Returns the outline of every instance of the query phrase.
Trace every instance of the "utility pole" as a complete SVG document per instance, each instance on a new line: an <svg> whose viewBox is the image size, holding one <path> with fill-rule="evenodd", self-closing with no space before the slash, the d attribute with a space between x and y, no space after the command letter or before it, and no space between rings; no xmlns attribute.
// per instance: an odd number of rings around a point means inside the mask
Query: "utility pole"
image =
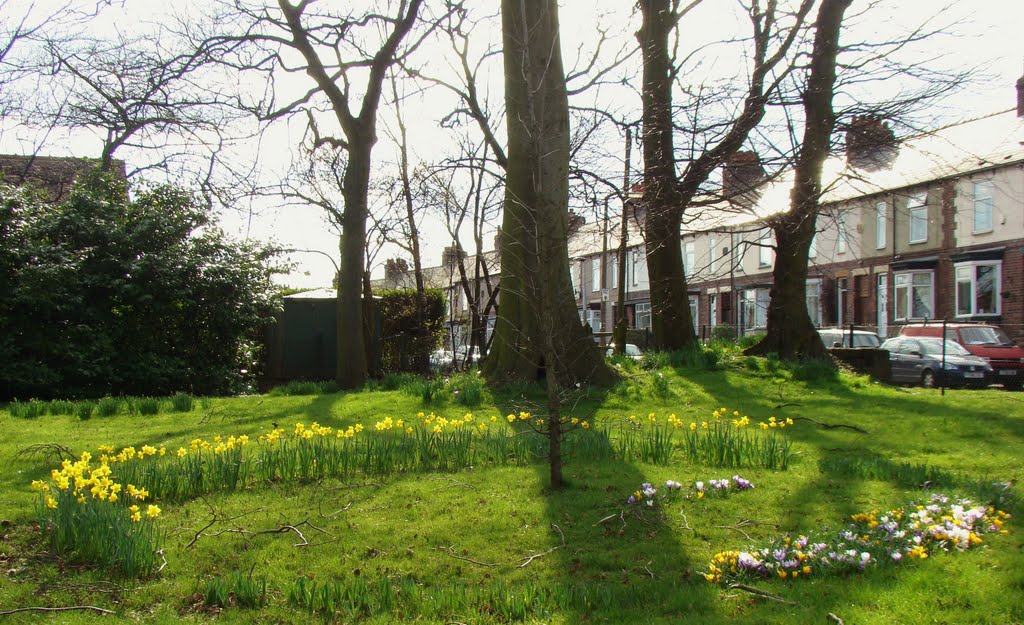
<svg viewBox="0 0 1024 625"><path fill-rule="evenodd" d="M625 296L626 288L626 255L628 243L628 227L627 204L630 186L630 165L632 134L632 126L626 126L623 187L620 198L622 202L621 225L617 267L618 277L618 282L616 316L614 328L614 354L621 355L625 353L626 336Z"/></svg>

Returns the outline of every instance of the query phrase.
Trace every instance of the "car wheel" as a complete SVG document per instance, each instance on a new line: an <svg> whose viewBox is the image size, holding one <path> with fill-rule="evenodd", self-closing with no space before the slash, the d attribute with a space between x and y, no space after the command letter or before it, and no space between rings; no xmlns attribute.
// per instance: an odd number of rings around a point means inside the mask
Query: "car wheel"
<svg viewBox="0 0 1024 625"><path fill-rule="evenodd" d="M927 388L936 388L936 379L935 375L933 371L929 369L925 369L922 373L921 380L921 386Z"/></svg>

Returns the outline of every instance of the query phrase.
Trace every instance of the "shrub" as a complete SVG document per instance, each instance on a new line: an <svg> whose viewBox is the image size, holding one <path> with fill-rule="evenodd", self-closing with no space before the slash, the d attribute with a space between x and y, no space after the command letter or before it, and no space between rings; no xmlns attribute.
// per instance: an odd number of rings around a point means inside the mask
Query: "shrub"
<svg viewBox="0 0 1024 625"><path fill-rule="evenodd" d="M469 407L475 407L481 405L487 397L486 386L484 379L478 374L473 372L453 374L449 380L448 389L449 394L454 398L457 404Z"/></svg>
<svg viewBox="0 0 1024 625"><path fill-rule="evenodd" d="M640 361L640 365L643 369L652 371L666 367L671 364L670 354L666 352L654 351L649 351L644 353Z"/></svg>
<svg viewBox="0 0 1024 625"><path fill-rule="evenodd" d="M716 349L706 349L702 346L696 345L688 349L681 350L671 353L670 358L672 366L681 368L712 371L717 369L719 365L721 355Z"/></svg>
<svg viewBox="0 0 1024 625"><path fill-rule="evenodd" d="M47 413L47 407L45 403L35 400L31 400L27 402L13 401L8 406L8 412L15 418L34 419Z"/></svg>
<svg viewBox="0 0 1024 625"><path fill-rule="evenodd" d="M171 397L171 403L173 411L186 413L192 411L195 406L195 399L191 394L180 392Z"/></svg>
<svg viewBox="0 0 1024 625"><path fill-rule="evenodd" d="M834 363L830 360L808 360L797 363L792 366L792 374L794 379L813 382L816 381L833 381L837 379L838 375L838 370Z"/></svg>
<svg viewBox="0 0 1024 625"><path fill-rule="evenodd" d="M134 398L129 402L131 412L145 416L149 416L158 414L162 404L158 398L148 397L140 397Z"/></svg>
<svg viewBox="0 0 1024 625"><path fill-rule="evenodd" d="M447 399L447 389L443 379L437 378L417 378L417 380L409 385L406 389L411 395L420 397L424 405L432 405L442 403Z"/></svg>
<svg viewBox="0 0 1024 625"><path fill-rule="evenodd" d="M48 403L48 410L51 415L70 415L74 414L75 408L75 402L64 400L54 400Z"/></svg>
<svg viewBox="0 0 1024 625"><path fill-rule="evenodd" d="M96 414L101 417L108 417L116 415L120 412L123 401L119 398L109 397L103 397L96 404Z"/></svg>
<svg viewBox="0 0 1024 625"><path fill-rule="evenodd" d="M657 371L651 374L651 382L654 396L661 398L668 398L671 394L669 378L663 371Z"/></svg>
<svg viewBox="0 0 1024 625"><path fill-rule="evenodd" d="M87 420L91 418L96 410L96 403L91 401L86 400L77 403L75 407L75 415L81 420Z"/></svg>
<svg viewBox="0 0 1024 625"><path fill-rule="evenodd" d="M763 333L755 333L742 336L737 340L737 344L740 349L746 349L759 343L764 338L765 334Z"/></svg>

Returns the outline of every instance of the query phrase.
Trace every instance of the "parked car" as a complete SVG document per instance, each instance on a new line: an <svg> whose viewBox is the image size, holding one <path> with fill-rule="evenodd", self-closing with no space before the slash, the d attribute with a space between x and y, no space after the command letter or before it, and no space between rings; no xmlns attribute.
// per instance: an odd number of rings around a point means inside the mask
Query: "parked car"
<svg viewBox="0 0 1024 625"><path fill-rule="evenodd" d="M925 387L931 388L941 384L948 387L965 387L983 388L993 381L993 370L986 361L973 355L959 344L950 340L925 337L901 337L890 338L882 344L881 348L889 351L892 383L920 384Z"/></svg>
<svg viewBox="0 0 1024 625"><path fill-rule="evenodd" d="M451 369L453 365L453 355L451 351L447 350L437 350L432 352L429 358L429 363L431 371L445 371Z"/></svg>
<svg viewBox="0 0 1024 625"><path fill-rule="evenodd" d="M959 344L973 355L986 360L994 371L994 383L1001 383L1006 388L1020 391L1024 384L1024 349L1014 343L1000 327L988 324L960 323L946 323L946 338ZM941 337L943 325L939 322L930 324L909 324L902 327L900 336L915 337Z"/></svg>
<svg viewBox="0 0 1024 625"><path fill-rule="evenodd" d="M643 355L642 351L634 344L627 343L625 347L625 356L634 360L638 360L642 359ZM614 355L614 345L609 345L606 352L606 356L610 357Z"/></svg>
<svg viewBox="0 0 1024 625"><path fill-rule="evenodd" d="M870 331L854 330L839 328L820 328L818 332L821 339L826 348L839 347L847 348L851 347L856 348L879 348L881 341L878 335Z"/></svg>

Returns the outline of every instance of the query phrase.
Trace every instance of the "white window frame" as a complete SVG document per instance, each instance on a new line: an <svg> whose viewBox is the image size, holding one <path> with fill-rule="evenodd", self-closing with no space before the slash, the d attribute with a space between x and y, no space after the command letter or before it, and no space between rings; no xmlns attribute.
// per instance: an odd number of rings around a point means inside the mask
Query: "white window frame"
<svg viewBox="0 0 1024 625"><path fill-rule="evenodd" d="M876 249L884 249L887 245L887 201L878 201L875 206L875 239Z"/></svg>
<svg viewBox="0 0 1024 625"><path fill-rule="evenodd" d="M848 247L848 235L846 221L846 214L844 211L840 211L837 216L836 222L837 224L837 233L836 248L837 254L846 254Z"/></svg>
<svg viewBox="0 0 1024 625"><path fill-rule="evenodd" d="M709 326L713 328L718 325L718 294L709 294Z"/></svg>
<svg viewBox="0 0 1024 625"><path fill-rule="evenodd" d="M635 287L639 285L639 273L638 268L640 264L642 250L639 248L634 248L631 252L630 274L631 272L630 284Z"/></svg>
<svg viewBox="0 0 1024 625"><path fill-rule="evenodd" d="M913 319L920 319L935 318L935 272L930 269L927 270L913 270L894 272L893 300L893 321L905 321ZM922 316L914 314L913 306L915 292L926 285L928 289L928 298L920 298L929 310L931 314ZM929 285L915 283L914 277L927 275L929 279ZM905 311L905 315L900 315L901 299Z"/></svg>
<svg viewBox="0 0 1024 625"><path fill-rule="evenodd" d="M758 242L758 260L759 268L771 267L774 259L774 250L770 246L773 242L772 232L770 228L764 228L760 234Z"/></svg>
<svg viewBox="0 0 1024 625"><path fill-rule="evenodd" d="M973 233L982 233L992 231L994 226L994 186L992 180L982 180L973 183L973 203L972 217ZM979 218L982 219L979 225Z"/></svg>
<svg viewBox="0 0 1024 625"><path fill-rule="evenodd" d="M650 303L638 303L634 305L634 326L638 329L651 329L651 307ZM642 318L646 321L642 326L640 322Z"/></svg>
<svg viewBox="0 0 1024 625"><path fill-rule="evenodd" d="M617 254L612 254L610 257L610 263L609 261L611 277L610 278L610 289L617 289L618 285L618 258Z"/></svg>
<svg viewBox="0 0 1024 625"><path fill-rule="evenodd" d="M688 278L693 275L696 263L695 245L694 241L690 241L683 244L683 253L684 275Z"/></svg>
<svg viewBox="0 0 1024 625"><path fill-rule="evenodd" d="M1001 260L987 260L956 263L954 269L955 317L990 316L997 316L1001 314ZM995 270L993 282L993 294L996 307L994 311L979 312L977 305L977 280L978 270L982 267L990 267ZM970 296L970 307L968 312L961 312L960 284L969 284Z"/></svg>
<svg viewBox="0 0 1024 625"><path fill-rule="evenodd" d="M813 325L820 328L822 319L821 292L822 283L820 279L811 279L806 282L805 299L808 315Z"/></svg>
<svg viewBox="0 0 1024 625"><path fill-rule="evenodd" d="M710 273L713 275L716 271L718 266L717 257L717 253L718 239L712 235L709 239L709 261L708 265Z"/></svg>
<svg viewBox="0 0 1024 625"><path fill-rule="evenodd" d="M694 295L692 294L688 296L688 302L691 315L691 321L695 334L699 333L699 325L698 321L699 317L699 295Z"/></svg>
<svg viewBox="0 0 1024 625"><path fill-rule="evenodd" d="M592 285L592 292L598 292L601 288L601 265L602 265L600 257L593 257L591 261Z"/></svg>
<svg viewBox="0 0 1024 625"><path fill-rule="evenodd" d="M927 196L923 191L922 193L914 194L909 197L907 206L908 218L908 242L912 244L928 242L928 215ZM915 226L919 226L921 232L915 233Z"/></svg>

